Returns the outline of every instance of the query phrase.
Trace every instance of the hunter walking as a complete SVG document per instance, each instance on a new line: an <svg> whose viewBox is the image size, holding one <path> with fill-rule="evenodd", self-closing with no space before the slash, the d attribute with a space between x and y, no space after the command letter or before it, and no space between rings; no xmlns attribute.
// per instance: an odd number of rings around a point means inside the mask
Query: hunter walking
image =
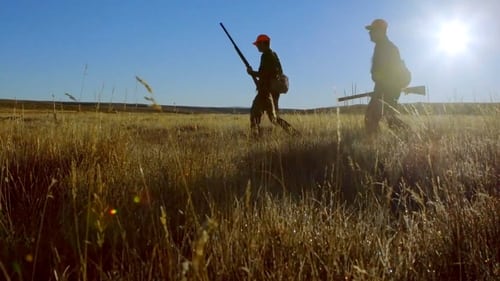
<svg viewBox="0 0 500 281"><path fill-rule="evenodd" d="M262 134L260 126L262 115L266 112L271 122L280 125L288 134L298 134L288 122L279 117L279 105L278 105L280 93L272 88L273 81L278 75L282 74L282 69L281 64L277 55L270 47L270 37L264 34L260 34L253 44L257 47L258 51L262 53L258 71L254 71L251 67L247 67L247 73L257 79L257 94L253 101L250 114L251 129L254 136L259 136Z"/></svg>
<svg viewBox="0 0 500 281"><path fill-rule="evenodd" d="M402 89L410 84L411 75L401 59L399 50L389 39L387 35L387 29L388 25L386 21L382 19L376 19L369 25L365 27L369 32L370 40L375 43L371 69L371 77L374 82L374 91L365 113L365 125L367 133L371 135L377 132L381 118L385 116L388 124L391 129L401 129L406 127L403 121L398 118L396 108Z"/></svg>

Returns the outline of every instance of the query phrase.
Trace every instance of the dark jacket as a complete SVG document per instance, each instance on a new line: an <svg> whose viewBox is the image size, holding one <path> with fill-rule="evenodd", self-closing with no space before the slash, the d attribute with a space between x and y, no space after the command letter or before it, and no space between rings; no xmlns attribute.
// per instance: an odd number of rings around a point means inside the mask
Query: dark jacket
<svg viewBox="0 0 500 281"><path fill-rule="evenodd" d="M278 57L270 48L262 53L261 58L260 64L258 72L259 82L259 89L267 90L270 89L271 82L281 71L281 66Z"/></svg>
<svg viewBox="0 0 500 281"><path fill-rule="evenodd" d="M380 41L375 44L374 53L372 59L371 76L376 85L378 84L388 86L393 85L398 83L397 78L401 69L401 59L399 51L397 47L385 36L385 39Z"/></svg>

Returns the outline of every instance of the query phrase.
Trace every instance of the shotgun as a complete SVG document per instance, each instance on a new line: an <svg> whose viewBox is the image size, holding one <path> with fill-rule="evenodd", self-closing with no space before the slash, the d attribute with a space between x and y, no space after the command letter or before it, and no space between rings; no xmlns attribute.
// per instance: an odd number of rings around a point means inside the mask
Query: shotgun
<svg viewBox="0 0 500 281"><path fill-rule="evenodd" d="M415 86L413 87L407 87L402 89L402 92L406 94L411 94L426 95L426 87L424 86ZM373 95L374 92L368 92L364 93L348 96L338 98L338 102L346 101L348 100L365 97Z"/></svg>
<svg viewBox="0 0 500 281"><path fill-rule="evenodd" d="M236 51L247 68L251 68L250 64L249 63L232 38L228 32L222 22L220 25L229 39L233 45ZM258 86L258 81L256 77L252 75L253 76L251 76L256 86Z"/></svg>

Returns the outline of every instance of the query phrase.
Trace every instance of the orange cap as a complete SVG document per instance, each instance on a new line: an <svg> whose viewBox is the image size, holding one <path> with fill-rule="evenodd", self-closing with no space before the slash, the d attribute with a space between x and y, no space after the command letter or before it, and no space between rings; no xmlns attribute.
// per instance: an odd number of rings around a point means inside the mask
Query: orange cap
<svg viewBox="0 0 500 281"><path fill-rule="evenodd" d="M255 45L257 45L257 43L262 42L270 42L270 38L266 35L264 34L260 34L255 41L255 42L252 43Z"/></svg>
<svg viewBox="0 0 500 281"><path fill-rule="evenodd" d="M382 30L386 31L387 30L388 24L385 20L381 19L376 19L369 25L365 26L366 29L371 31L372 30Z"/></svg>

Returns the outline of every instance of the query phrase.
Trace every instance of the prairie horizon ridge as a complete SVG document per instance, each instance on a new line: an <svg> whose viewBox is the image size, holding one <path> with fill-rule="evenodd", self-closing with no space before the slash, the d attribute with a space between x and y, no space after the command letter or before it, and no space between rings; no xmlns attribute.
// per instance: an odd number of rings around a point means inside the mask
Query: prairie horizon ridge
<svg viewBox="0 0 500 281"><path fill-rule="evenodd" d="M101 102L91 102L36 100L14 99L0 99L0 110L10 109L20 107L26 110L49 110L80 111L96 111L96 109L101 112L151 112L195 114L213 113L228 114L246 114L250 112L250 106L203 106L181 105L171 105L159 104L161 110L154 108L151 104L143 103ZM497 112L500 111L500 102L413 102L411 103L400 103L400 107L405 108L412 108L417 111L424 110L428 113L439 114L473 114L485 109L491 108ZM341 113L362 113L367 104L362 103L344 102L339 102L339 105L311 108L280 108L280 113L319 113L336 111L337 108L342 109Z"/></svg>

